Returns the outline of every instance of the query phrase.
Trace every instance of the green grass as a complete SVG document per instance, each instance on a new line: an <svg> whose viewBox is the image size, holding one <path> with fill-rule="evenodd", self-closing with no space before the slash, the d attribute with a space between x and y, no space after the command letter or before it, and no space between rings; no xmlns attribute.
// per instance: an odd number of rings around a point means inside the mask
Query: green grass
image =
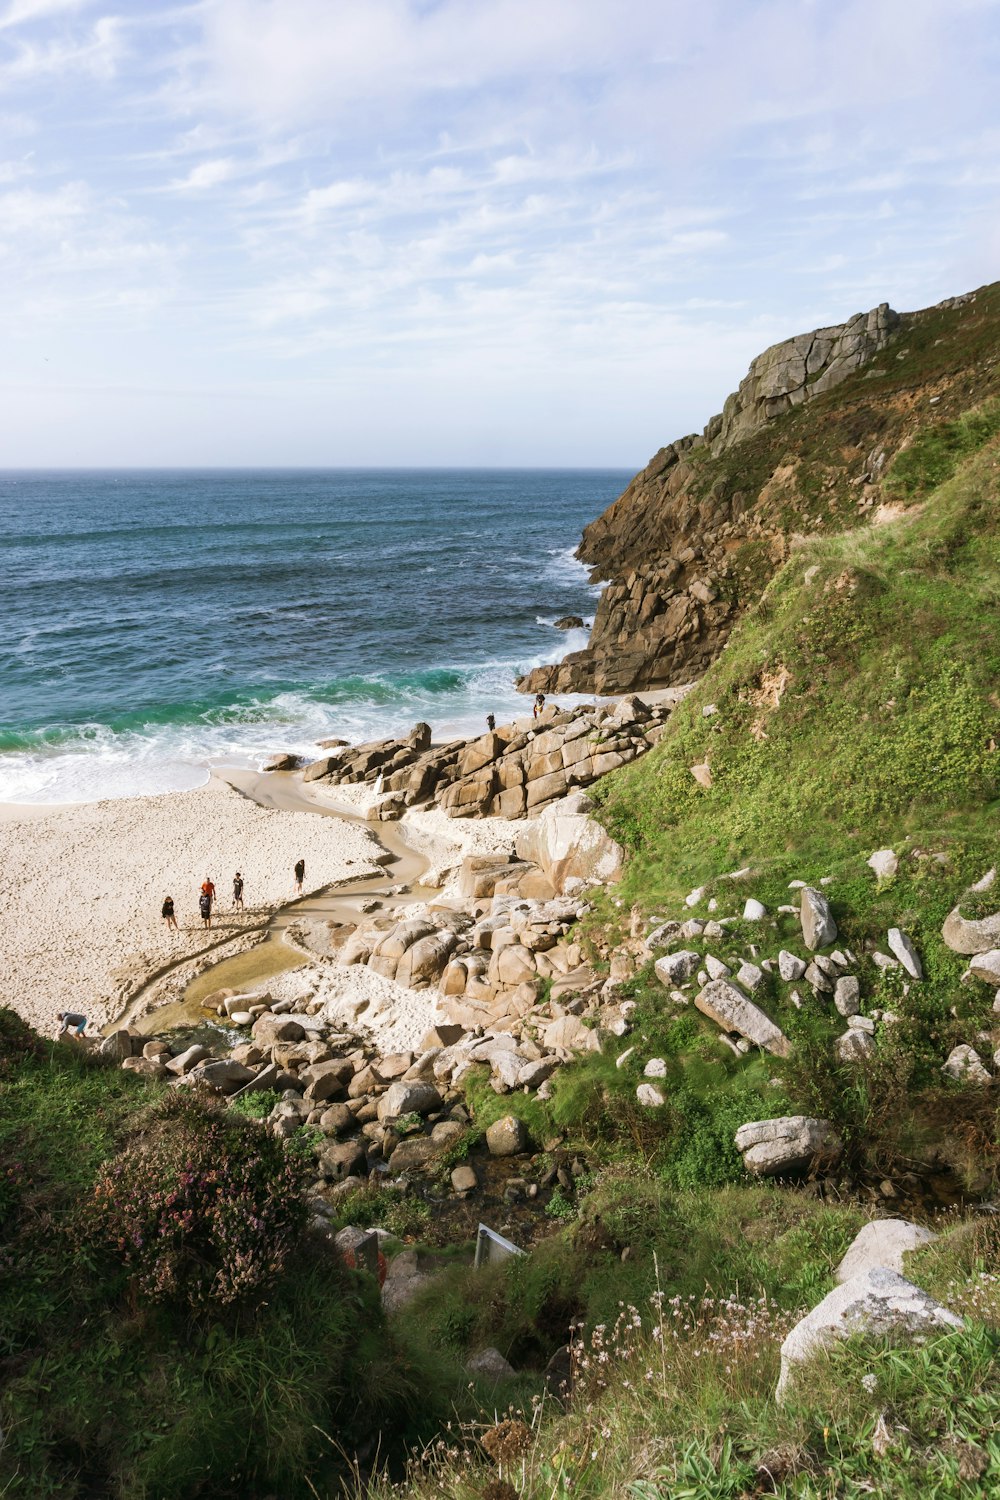
<svg viewBox="0 0 1000 1500"><path fill-rule="evenodd" d="M669 1266L661 1264L659 1289L635 1302L629 1284L605 1323L591 1326L577 1341L575 1400L565 1413L555 1404L525 1409L525 1426L511 1429L500 1413L494 1434L467 1425L412 1469L401 1493L415 1500L441 1495L470 1500L486 1495L585 1496L593 1500L700 1500L741 1500L755 1493L822 1500L872 1494L909 1500L992 1494L1000 1483L1000 1296L995 1292L968 1307L968 1279L977 1261L968 1249L977 1232L962 1224L921 1254L909 1257L909 1273L928 1285L947 1262L956 1273L942 1292L968 1319L965 1329L918 1345L852 1338L804 1366L781 1408L773 1400L780 1342L803 1306L818 1301L854 1227L842 1212L799 1203L799 1223L789 1222L791 1195L765 1190L736 1193L705 1194L714 1207L685 1224L694 1252L714 1228L720 1242L716 1269L729 1291L671 1292ZM812 1275L782 1286L781 1267L812 1268ZM451 1334L464 1339L472 1317L466 1305ZM766 1273L762 1281L745 1267L751 1256ZM370 1500L384 1500L389 1490L377 1486Z"/></svg>
<svg viewBox="0 0 1000 1500"><path fill-rule="evenodd" d="M118 1255L93 1233L93 1187L106 1168L113 1183L123 1153L172 1128L169 1113L157 1123L150 1106L174 1096L115 1067L81 1056L71 1045L42 1043L9 1011L0 1009L0 1430L0 1493L6 1497L129 1500L164 1500L276 1493L290 1498L311 1494L307 1475L327 1485L349 1451L388 1431L403 1442L448 1410L450 1395L433 1370L417 1370L395 1345L382 1319L375 1282L347 1271L327 1241L305 1232L291 1245L287 1264L251 1301L192 1309L180 1298L143 1298ZM244 1135L260 1128L222 1115L227 1132Z"/></svg>
<svg viewBox="0 0 1000 1500"><path fill-rule="evenodd" d="M995 684L1000 673L1000 570L997 563L1000 446L994 442L971 460L916 513L887 526L810 541L780 572L699 685L672 717L663 742L647 756L591 789L607 825L632 853L622 890L625 900L677 900L687 889L738 865L773 862L775 874L836 871L889 840L905 838L957 851L969 865L994 847L1000 764L995 746L1000 730ZM708 759L714 783L707 791L690 776L690 765ZM778 707L765 700L767 686L780 677L787 681ZM706 720L700 710L711 702L720 712Z"/></svg>

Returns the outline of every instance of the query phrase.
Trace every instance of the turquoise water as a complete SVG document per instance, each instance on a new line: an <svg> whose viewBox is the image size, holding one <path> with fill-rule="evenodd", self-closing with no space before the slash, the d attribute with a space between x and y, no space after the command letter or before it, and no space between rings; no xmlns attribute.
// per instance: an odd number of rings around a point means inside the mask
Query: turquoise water
<svg viewBox="0 0 1000 1500"><path fill-rule="evenodd" d="M584 644L585 635L552 628L561 614L592 615L596 594L572 554L583 526L618 495L631 476L623 471L448 471L0 472L0 800L59 802L177 789L200 784L213 763L255 765L276 748L314 754L316 739L337 735L353 741L400 731L425 718L440 736L478 731L491 710L501 721L526 708L513 686L514 675Z"/></svg>

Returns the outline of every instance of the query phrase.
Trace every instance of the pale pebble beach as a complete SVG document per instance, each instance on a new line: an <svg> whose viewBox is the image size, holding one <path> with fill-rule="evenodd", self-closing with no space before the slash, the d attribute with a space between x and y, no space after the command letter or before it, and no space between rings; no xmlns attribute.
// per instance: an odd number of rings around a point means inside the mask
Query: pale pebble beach
<svg viewBox="0 0 1000 1500"><path fill-rule="evenodd" d="M379 875L379 846L368 828L341 819L262 808L216 779L193 791L48 809L7 805L0 820L0 910L4 916L0 953L0 999L45 1034L55 1031L60 1010L81 1011L95 1027L104 1025L121 1011L126 991L173 962L193 957L218 941L265 925L273 910L293 899L293 865L301 857L306 863L306 894L336 882ZM203 928L196 900L207 873L219 891L211 935ZM245 914L232 912L232 875L238 868L245 878ZM166 894L174 897L180 932L168 931L159 913Z"/></svg>

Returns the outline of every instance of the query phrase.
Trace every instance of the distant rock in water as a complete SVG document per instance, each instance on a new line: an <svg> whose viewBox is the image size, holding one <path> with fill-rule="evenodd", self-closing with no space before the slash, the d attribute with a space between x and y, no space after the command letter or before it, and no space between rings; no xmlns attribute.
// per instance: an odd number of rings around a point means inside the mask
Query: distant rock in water
<svg viewBox="0 0 1000 1500"><path fill-rule="evenodd" d="M554 628L566 631L573 629L579 629L584 627L584 622L582 617L577 615L568 615L554 622Z"/></svg>

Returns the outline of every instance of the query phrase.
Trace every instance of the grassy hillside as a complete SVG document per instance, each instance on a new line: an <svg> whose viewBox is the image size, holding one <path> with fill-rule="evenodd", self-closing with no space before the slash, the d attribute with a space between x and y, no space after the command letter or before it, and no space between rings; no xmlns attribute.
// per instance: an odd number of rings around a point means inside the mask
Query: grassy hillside
<svg viewBox="0 0 1000 1500"><path fill-rule="evenodd" d="M663 742L643 760L604 780L595 793L605 822L632 854L622 894L646 902L679 897L694 885L748 862L807 878L838 872L888 841L930 845L971 870L994 849L1000 777L1000 454L995 407L958 427L944 424L901 456L887 482L923 499L889 523L802 541L701 682L673 716ZM708 763L713 784L707 790L690 774L692 765ZM931 487L951 467L953 476Z"/></svg>

